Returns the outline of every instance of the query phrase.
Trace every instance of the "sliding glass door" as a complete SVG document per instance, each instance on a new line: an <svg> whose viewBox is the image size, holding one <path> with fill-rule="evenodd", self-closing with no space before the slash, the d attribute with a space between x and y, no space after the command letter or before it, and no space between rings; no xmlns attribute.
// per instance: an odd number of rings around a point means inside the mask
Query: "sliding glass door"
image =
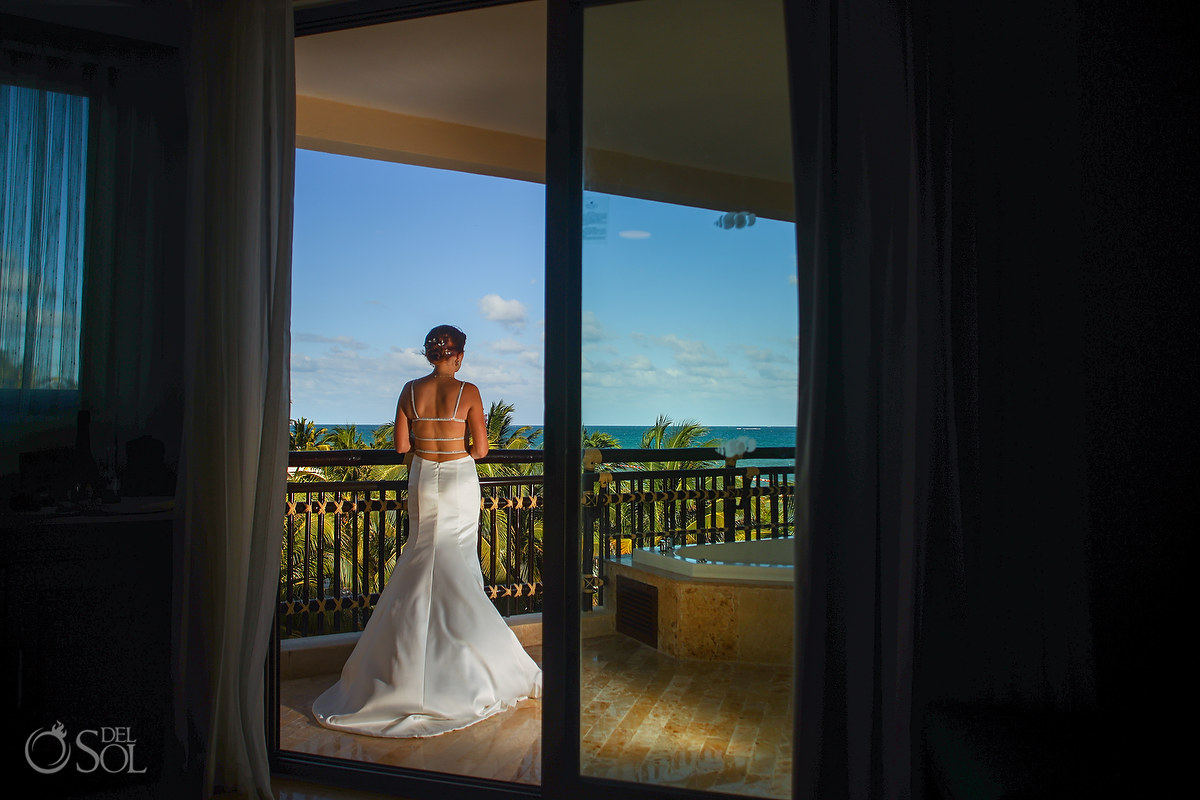
<svg viewBox="0 0 1200 800"><path fill-rule="evenodd" d="M292 454L283 512L275 707L270 709L280 761L304 772L411 796L459 783L513 796L536 794L541 780L542 707L533 684L542 641L542 322L544 259L545 2L407 4L363 16L363 4L312 7L330 17L298 16L296 41L297 141L292 314ZM459 378L479 387L492 453L469 466L480 482L479 508L461 510L462 526L452 548L437 529L441 571L431 566L429 525L420 533L406 461L394 450L394 423L401 386L432 371L422 351L428 330L443 323L457 326L468 334ZM519 692L503 693L516 667L523 679ZM419 435L440 436L457 432L446 424L444 433L422 426Z"/></svg>
<svg viewBox="0 0 1200 800"><path fill-rule="evenodd" d="M544 272L518 277L539 292L538 305L521 296L502 246L488 256L500 283L481 293L460 281L457 301L502 333L471 339L468 352L512 359L474 382L499 386L532 364L543 372L541 421L517 411L510 422L541 431L528 445L530 481L515 480L514 524L530 513L528 539L481 518L481 570L498 603L525 584L512 602L528 649L544 667L544 695L504 721L416 745L346 739L337 744L279 746L325 735L306 705L337 670L309 674L297 701L281 715L276 679L276 765L285 772L359 788L415 796L658 797L710 793L790 798L792 753L794 460L797 350L796 253L783 0L533 0L522 2L351 2L310 4L297 12L297 35L360 31L360 44L389 24L451 31L453 16L525 14L513 30L497 23L469 57L439 59L408 85L428 106L386 109L368 101L371 92L402 93L405 81L364 77L358 98L314 95L298 105L298 147L342 158L379 159L389 172L422 169L518 182L544 192ZM525 36L532 25L545 49L542 136L517 129L499 98L465 89L460 61L473 60L515 29ZM304 551L297 536L305 524L339 548L336 531L383 532L392 523L397 554L405 534L401 492L376 497L382 515L318 520L313 502L289 499L291 559ZM342 637L314 670L344 658L374 592L348 584L344 569L326 586L304 566L298 585L345 610ZM484 190L467 188L460 215L440 214L459 241L512 214L511 202L476 203ZM300 366L361 358L355 335L314 329ZM454 93L491 120L490 139L465 119L419 120L447 114ZM532 558L526 581L487 571L509 548ZM326 72L372 59L352 43L323 61ZM304 645L279 649L275 666L299 675ZM407 53L445 51L424 34L402 48ZM387 552L372 569L377 591L396 555ZM429 310L419 301L393 316L398 326ZM285 598L290 615L305 613L312 598ZM405 267L397 261L394 286L406 286ZM353 170L333 165L330 176L345 181ZM424 218L416 207L396 224ZM400 471L367 479L404 480ZM388 302L380 290L363 301ZM408 357L399 341L391 359Z"/></svg>
<svg viewBox="0 0 1200 800"><path fill-rule="evenodd" d="M638 0L585 7L582 22L582 168L580 267L580 410L583 432L580 550L579 767L582 777L782 799L791 795L794 463L797 343L796 260L786 52L782 1Z"/></svg>

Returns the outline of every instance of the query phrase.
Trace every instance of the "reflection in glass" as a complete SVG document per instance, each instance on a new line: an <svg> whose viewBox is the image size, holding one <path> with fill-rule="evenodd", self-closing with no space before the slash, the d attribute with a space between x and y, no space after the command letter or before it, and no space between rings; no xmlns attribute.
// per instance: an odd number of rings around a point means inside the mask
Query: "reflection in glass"
<svg viewBox="0 0 1200 800"><path fill-rule="evenodd" d="M792 539L797 343L796 265L782 7L778 0L732 3L685 0L644 0L590 7L585 12L582 402L585 458L581 572L592 577L581 623L581 768L583 775L769 797L789 797L791 779Z"/></svg>

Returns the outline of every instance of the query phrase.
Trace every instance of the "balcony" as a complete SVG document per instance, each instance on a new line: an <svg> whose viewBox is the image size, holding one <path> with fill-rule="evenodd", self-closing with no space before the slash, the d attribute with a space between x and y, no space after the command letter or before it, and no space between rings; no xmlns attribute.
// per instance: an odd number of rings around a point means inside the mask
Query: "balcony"
<svg viewBox="0 0 1200 800"><path fill-rule="evenodd" d="M712 448L683 449L617 449L592 451L592 468L583 472L582 500L584 524L591 535L582 537L582 572L587 609L605 606L606 563L637 548L652 547L667 537L676 546L791 537L793 521L793 451L789 448L765 448L754 453L755 462L779 461L778 466L716 467ZM407 480L378 477L399 471L400 456L386 450L344 450L340 451L292 451L289 461L293 479L287 482L278 612L280 639L359 631L364 627L408 535ZM538 614L542 598L542 453L538 450L495 450L479 462L482 494L478 548L485 589L502 616ZM327 481L325 470L339 478Z"/></svg>
<svg viewBox="0 0 1200 800"><path fill-rule="evenodd" d="M754 665L755 681L744 681L747 663L682 660L616 632L611 576L636 548L656 548L668 538L677 546L790 537L793 532L793 449L767 448L754 452L754 466L726 467L710 448L588 451L581 487L584 526L581 572L583 597L581 692L581 752L587 773L774 797L787 797L790 781L790 663ZM280 746L287 750L537 785L541 776L541 706L536 700L466 729L429 740L386 740L340 733L319 727L311 717L311 701L332 683L366 623L408 535L407 480L394 478L401 458L389 450L293 451L286 500L277 622L280 639ZM535 661L541 662L542 541L555 533L542 528L541 450L495 450L479 463L482 490L478 550L486 592ZM667 725L679 735L661 735Z"/></svg>

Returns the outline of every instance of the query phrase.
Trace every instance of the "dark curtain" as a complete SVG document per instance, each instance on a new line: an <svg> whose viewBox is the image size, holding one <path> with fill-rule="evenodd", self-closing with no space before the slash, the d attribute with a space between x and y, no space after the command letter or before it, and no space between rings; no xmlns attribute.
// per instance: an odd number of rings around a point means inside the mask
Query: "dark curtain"
<svg viewBox="0 0 1200 800"><path fill-rule="evenodd" d="M949 703L1059 710L1090 709L1094 694L1085 545L1088 518L1084 477L1079 296L1079 170L1073 13L933 0L854 2L789 3L800 271L801 396L798 425L797 717L796 798L912 797L925 792L923 727L927 709Z"/></svg>
<svg viewBox="0 0 1200 800"><path fill-rule="evenodd" d="M182 371L177 355L182 345L182 283L179 263L182 243L182 105L177 89L180 67L175 49L147 44L119 54L104 45L63 36L63 43L55 46L34 40L35 26L26 38L5 41L0 60L0 81L87 97L86 169L79 177L85 189L77 244L82 256L77 259L81 288L71 302L77 331L78 378L72 376L70 405L54 415L24 416L12 438L21 450L73 443L77 409L91 412L91 447L97 460L118 468L127 438L150 434L163 444L169 461L178 453Z"/></svg>
<svg viewBox="0 0 1200 800"><path fill-rule="evenodd" d="M183 106L176 89L182 69L174 52L162 54L133 70L126 68L113 72L93 117L96 135L91 154L87 275L84 299L84 336L81 391L83 406L92 411L96 452L123 460L126 440L147 434L161 441L169 464L178 458L183 376L179 354L183 338L183 285L181 264L183 231Z"/></svg>

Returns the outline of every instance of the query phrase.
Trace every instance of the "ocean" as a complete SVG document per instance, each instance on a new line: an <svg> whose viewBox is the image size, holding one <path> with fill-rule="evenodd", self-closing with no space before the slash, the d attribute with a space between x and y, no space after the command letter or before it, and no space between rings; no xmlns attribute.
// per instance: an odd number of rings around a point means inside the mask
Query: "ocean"
<svg viewBox="0 0 1200 800"><path fill-rule="evenodd" d="M740 436L754 439L757 447L795 447L796 426L710 426L707 438L722 441ZM584 425L589 432L604 431L615 437L623 448L635 448L640 446L642 434L649 426Z"/></svg>
<svg viewBox="0 0 1200 800"><path fill-rule="evenodd" d="M716 439L723 441L740 436L755 440L755 447L794 447L796 439L796 426L710 426L706 439ZM642 434L650 426L623 426L585 425L587 432L604 431L615 437L623 448L640 448ZM781 462L777 460L755 459L748 455L738 461L740 466L779 466Z"/></svg>
<svg viewBox="0 0 1200 800"><path fill-rule="evenodd" d="M796 436L796 426L711 426L707 438L722 440L743 436L754 439L757 447L794 447ZM623 448L636 448L640 446L642 434L650 426L628 426L593 424L584 425L588 432L604 431L612 435ZM371 441L376 424L358 424L357 431L367 443ZM749 457L741 462L743 466L757 464L761 465L778 462L757 461ZM317 429L325 428L331 431L338 425L334 424L316 424ZM522 424L514 424L513 429L522 427Z"/></svg>

